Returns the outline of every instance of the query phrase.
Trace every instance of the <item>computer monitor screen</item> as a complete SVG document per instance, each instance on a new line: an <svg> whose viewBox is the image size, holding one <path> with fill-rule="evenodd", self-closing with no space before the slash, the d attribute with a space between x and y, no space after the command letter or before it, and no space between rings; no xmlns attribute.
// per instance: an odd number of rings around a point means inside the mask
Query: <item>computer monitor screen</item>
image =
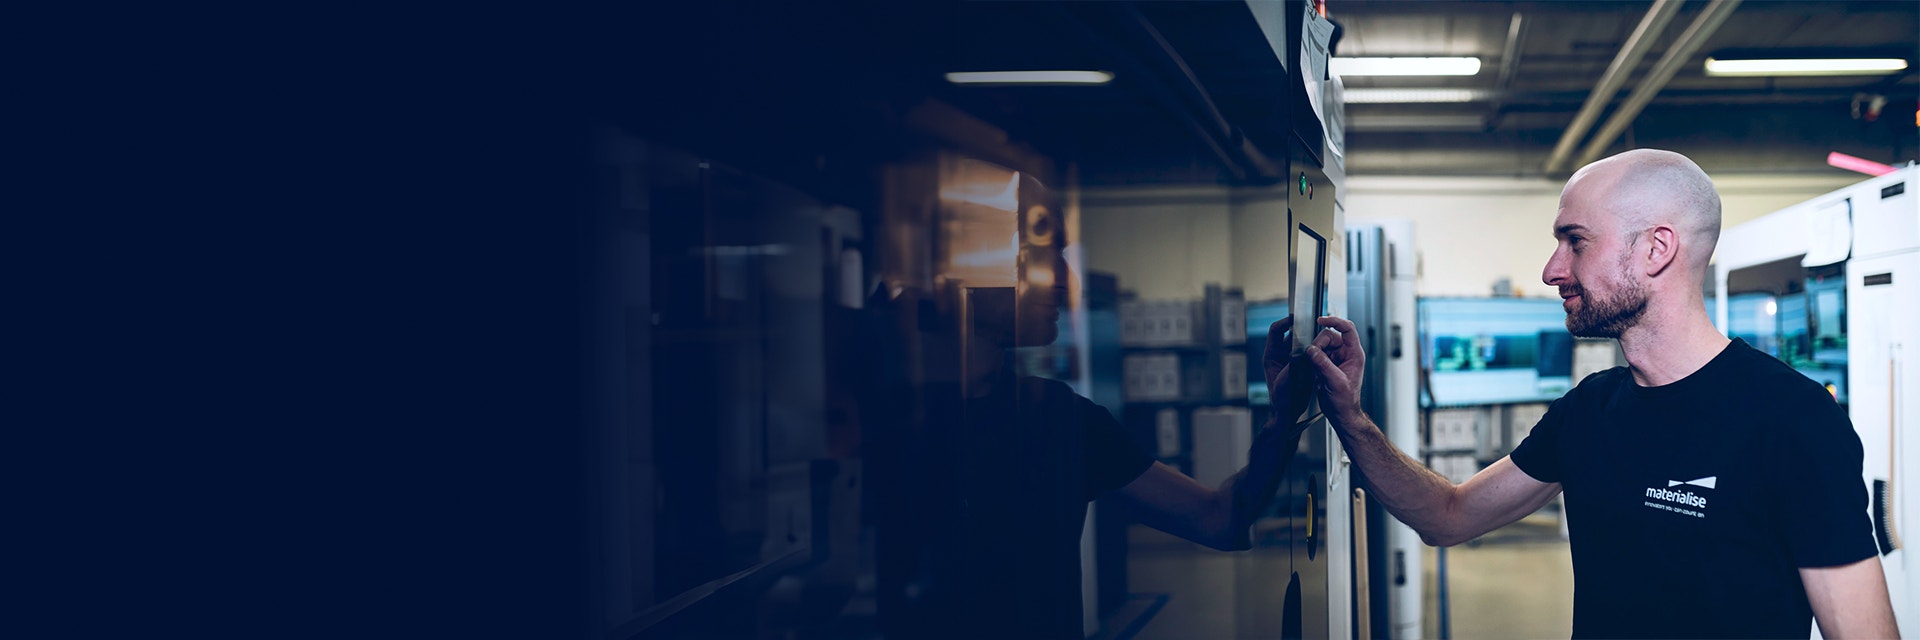
<svg viewBox="0 0 1920 640"><path fill-rule="evenodd" d="M1418 304L1423 366L1428 369L1433 403L1446 406L1540 402L1555 400L1570 388L1574 339L1565 327L1565 314L1560 300L1505 298L1422 298Z"/></svg>
<svg viewBox="0 0 1920 640"><path fill-rule="evenodd" d="M1563 330L1543 330L1537 334L1538 346L1536 350L1536 372L1541 378L1562 377L1570 377L1572 373L1572 357L1575 341L1571 334Z"/></svg>

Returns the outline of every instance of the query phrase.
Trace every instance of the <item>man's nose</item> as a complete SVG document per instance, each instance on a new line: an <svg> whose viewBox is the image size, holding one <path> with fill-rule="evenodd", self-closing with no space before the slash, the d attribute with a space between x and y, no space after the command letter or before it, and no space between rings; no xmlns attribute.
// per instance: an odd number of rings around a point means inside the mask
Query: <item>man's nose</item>
<svg viewBox="0 0 1920 640"><path fill-rule="evenodd" d="M1543 270L1542 280L1544 284L1557 287L1570 278L1566 270L1566 262L1564 258L1564 251L1557 249L1546 264Z"/></svg>

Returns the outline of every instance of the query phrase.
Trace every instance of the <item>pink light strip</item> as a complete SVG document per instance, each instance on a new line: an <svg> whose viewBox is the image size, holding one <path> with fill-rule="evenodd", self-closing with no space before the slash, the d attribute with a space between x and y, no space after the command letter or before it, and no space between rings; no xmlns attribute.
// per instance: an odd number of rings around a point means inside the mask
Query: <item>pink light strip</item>
<svg viewBox="0 0 1920 640"><path fill-rule="evenodd" d="M1836 152L1830 152L1826 162L1831 166L1874 176L1884 175L1896 171L1894 167L1884 164Z"/></svg>

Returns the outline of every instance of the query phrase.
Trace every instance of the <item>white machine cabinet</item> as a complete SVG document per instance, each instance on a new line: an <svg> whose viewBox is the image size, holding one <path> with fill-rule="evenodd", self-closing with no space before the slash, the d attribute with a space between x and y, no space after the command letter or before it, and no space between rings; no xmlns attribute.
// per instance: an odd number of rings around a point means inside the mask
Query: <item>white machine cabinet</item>
<svg viewBox="0 0 1920 640"><path fill-rule="evenodd" d="M1852 187L1854 246L1847 272L1847 292L1849 300L1849 365L1852 388L1850 417L1861 438L1864 451L1863 476L1871 493L1875 479L1886 481L1891 486L1891 508L1887 517L1901 547L1881 557L1902 636L1920 634L1920 584L1916 584L1912 544L1920 544L1920 518L1920 486L1907 463L1920 461L1920 419L1912 412L1920 392L1920 314L1920 193L1915 167L1908 168Z"/></svg>
<svg viewBox="0 0 1920 640"><path fill-rule="evenodd" d="M1730 334L1729 273L1797 258L1808 270L1843 264L1845 273L1846 378L1836 394L1846 399L1849 415L1864 447L1863 481L1873 501L1875 482L1884 482L1892 494L1886 518L1898 540L1898 547L1880 556L1902 636L1920 635L1920 563L1910 560L1920 539L1920 484L1910 463L1920 463L1920 420L1912 407L1920 398L1920 309L1920 193L1920 168L1910 166L1809 200L1724 231L1716 256L1714 316L1718 328Z"/></svg>
<svg viewBox="0 0 1920 640"><path fill-rule="evenodd" d="M1848 290L1850 311L1849 354L1852 388L1850 417L1861 438L1864 454L1863 475L1871 495L1875 480L1890 483L1892 507L1888 518L1901 546L1882 558L1897 619L1904 635L1920 632L1920 591L1915 591L1911 573L1920 567L1912 563L1913 544L1920 544L1920 520L1912 516L1920 511L1920 482L1916 482L1907 461L1920 461L1920 425L1916 425L1911 406L1920 393L1920 338L1920 278L1920 251L1911 250L1872 258L1856 258L1849 263Z"/></svg>

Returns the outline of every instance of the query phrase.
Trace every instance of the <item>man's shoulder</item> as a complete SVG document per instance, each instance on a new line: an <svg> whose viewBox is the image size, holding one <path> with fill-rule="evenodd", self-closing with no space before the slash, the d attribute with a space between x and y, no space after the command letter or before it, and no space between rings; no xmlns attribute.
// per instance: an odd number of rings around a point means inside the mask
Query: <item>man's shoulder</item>
<svg viewBox="0 0 1920 640"><path fill-rule="evenodd" d="M1812 404L1820 408L1836 404L1832 392L1800 371L1784 362L1741 342L1735 342L1731 346L1724 379L1744 397L1750 398L1754 406L1801 406Z"/></svg>
<svg viewBox="0 0 1920 640"><path fill-rule="evenodd" d="M1060 380L1030 375L1021 375L1016 378L1016 384L1019 389L1027 393L1043 394L1048 397L1079 396L1069 384Z"/></svg>
<svg viewBox="0 0 1920 640"><path fill-rule="evenodd" d="M1732 399L1721 406L1724 416L1756 434L1780 440L1778 444L1797 450L1835 446L1859 447L1859 440L1845 409L1838 404L1835 394L1800 371L1766 353L1741 343L1735 345L1719 382L1726 393L1719 397Z"/></svg>
<svg viewBox="0 0 1920 640"><path fill-rule="evenodd" d="M1015 384L1023 402L1040 404L1047 406L1085 410L1087 406L1099 406L1078 392L1069 384L1060 380L1028 375L1018 376Z"/></svg>

